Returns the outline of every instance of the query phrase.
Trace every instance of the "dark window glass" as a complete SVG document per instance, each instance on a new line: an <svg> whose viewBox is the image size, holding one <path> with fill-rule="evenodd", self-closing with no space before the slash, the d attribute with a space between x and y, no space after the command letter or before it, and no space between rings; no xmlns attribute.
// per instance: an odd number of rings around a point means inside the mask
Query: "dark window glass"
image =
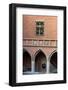
<svg viewBox="0 0 68 90"><path fill-rule="evenodd" d="M44 22L40 21L37 21L36 24L36 34L39 35L43 35L44 33Z"/></svg>

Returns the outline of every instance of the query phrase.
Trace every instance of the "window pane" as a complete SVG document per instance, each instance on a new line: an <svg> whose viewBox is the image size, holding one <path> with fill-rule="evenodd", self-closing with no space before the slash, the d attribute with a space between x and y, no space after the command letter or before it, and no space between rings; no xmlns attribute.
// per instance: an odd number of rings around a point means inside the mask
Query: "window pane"
<svg viewBox="0 0 68 90"><path fill-rule="evenodd" d="M39 25L39 22L36 22L36 25Z"/></svg>
<svg viewBox="0 0 68 90"><path fill-rule="evenodd" d="M39 35L43 35L44 33L44 22L40 21L36 22L36 34Z"/></svg>
<svg viewBox="0 0 68 90"><path fill-rule="evenodd" d="M40 21L39 21L35 23L37 24L35 25L44 25L44 22Z"/></svg>
<svg viewBox="0 0 68 90"><path fill-rule="evenodd" d="M41 21L41 25L44 25L43 21L42 23Z"/></svg>
<svg viewBox="0 0 68 90"><path fill-rule="evenodd" d="M45 32L42 30L40 30L40 34L43 34Z"/></svg>
<svg viewBox="0 0 68 90"><path fill-rule="evenodd" d="M45 28L41 27L38 29L42 30Z"/></svg>
<svg viewBox="0 0 68 90"><path fill-rule="evenodd" d="M39 31L36 31L36 34L39 35Z"/></svg>
<svg viewBox="0 0 68 90"><path fill-rule="evenodd" d="M36 27L36 30L39 30L39 27Z"/></svg>

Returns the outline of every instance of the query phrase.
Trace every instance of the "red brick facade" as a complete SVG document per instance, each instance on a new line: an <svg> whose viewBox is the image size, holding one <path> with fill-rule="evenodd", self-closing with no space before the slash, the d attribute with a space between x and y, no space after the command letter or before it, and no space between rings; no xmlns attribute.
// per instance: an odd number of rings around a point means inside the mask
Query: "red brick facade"
<svg viewBox="0 0 68 90"><path fill-rule="evenodd" d="M28 61L27 59L27 62L23 61L25 62L24 68L26 68L26 66L30 67L28 68L30 69L25 71L29 71L33 73L36 72L37 69L37 72L41 72L48 73L50 72L50 60L53 54L56 53L57 53L57 17L55 16L40 16L28 15L24 15L23 18L23 45L24 51L28 52L29 56L30 54L31 60L28 62L30 62L32 63L27 63ZM37 36L39 35L36 35L36 21L43 21L44 23L44 35L40 36L42 35ZM45 63L46 64L45 66L45 70L42 65ZM54 58L57 60L57 57ZM27 54L22 54L25 55ZM56 64L55 61L54 63ZM28 64L30 65L26 65L27 64ZM39 59L41 60L38 60Z"/></svg>

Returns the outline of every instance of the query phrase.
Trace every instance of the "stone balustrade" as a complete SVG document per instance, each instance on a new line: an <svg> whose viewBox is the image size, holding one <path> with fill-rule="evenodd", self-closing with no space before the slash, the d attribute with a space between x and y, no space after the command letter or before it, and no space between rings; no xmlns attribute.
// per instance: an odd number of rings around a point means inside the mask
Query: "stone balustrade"
<svg viewBox="0 0 68 90"><path fill-rule="evenodd" d="M34 47L35 46L39 47L40 46L44 47L42 46L51 47L57 47L57 40L41 40L29 39L23 39L23 46L28 46L26 47L33 46Z"/></svg>

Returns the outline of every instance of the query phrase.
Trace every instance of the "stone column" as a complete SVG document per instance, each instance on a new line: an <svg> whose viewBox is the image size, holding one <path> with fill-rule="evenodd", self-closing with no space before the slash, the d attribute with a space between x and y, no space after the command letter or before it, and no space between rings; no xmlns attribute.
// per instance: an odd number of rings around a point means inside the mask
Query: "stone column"
<svg viewBox="0 0 68 90"><path fill-rule="evenodd" d="M49 73L50 69L50 59L49 61L47 56L47 69L46 73Z"/></svg>
<svg viewBox="0 0 68 90"><path fill-rule="evenodd" d="M31 59L31 64L32 68L31 66L32 72L33 74L35 71L35 61L33 56Z"/></svg>

